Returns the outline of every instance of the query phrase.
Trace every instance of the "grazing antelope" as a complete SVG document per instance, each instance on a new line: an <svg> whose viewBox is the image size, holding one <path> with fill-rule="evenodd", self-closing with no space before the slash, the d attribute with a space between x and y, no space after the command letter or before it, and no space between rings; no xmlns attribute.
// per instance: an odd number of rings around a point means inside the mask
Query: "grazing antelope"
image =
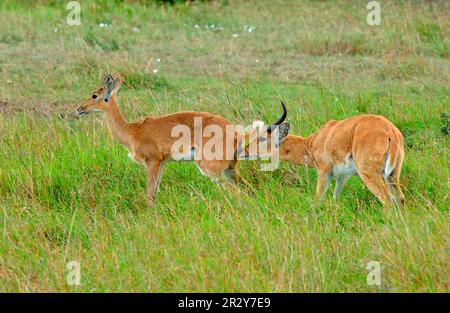
<svg viewBox="0 0 450 313"><path fill-rule="evenodd" d="M331 179L335 179L336 183L333 198L337 199L350 175L358 175L373 194L384 204L394 204L398 205L404 202L404 196L400 188L399 180L404 154L404 142L402 134L389 120L382 116L372 115L361 115L338 121L333 120L328 122L315 133L307 137L288 135L280 146L279 156L280 160L285 160L295 164L299 164L317 168L318 174L316 193L317 197L323 199L325 194L328 189Z"/></svg>
<svg viewBox="0 0 450 313"><path fill-rule="evenodd" d="M253 122L250 131L241 134L241 143L238 147L238 153L245 160L267 159L272 158L278 159L278 151L280 146L289 132L290 128L290 124L284 121L287 116L287 111L285 103L281 100L281 105L283 109L283 114L278 121L271 125L265 125L264 121L257 120Z"/></svg>
<svg viewBox="0 0 450 313"><path fill-rule="evenodd" d="M108 126L114 138L127 148L131 159L146 166L147 172L147 195L150 205L154 205L156 193L158 189L164 164L168 161L173 160L185 161L194 160L202 173L217 182L222 182L221 177L230 182L235 183L240 179L236 168L237 164L237 148L242 140L241 136L225 118L205 112L180 112L162 116L150 117L138 122L130 123L125 120L118 107L116 94L123 82L119 75L107 75L103 81L103 87L94 92L88 100L77 109L79 115L100 111L105 113ZM202 156L203 150L206 145L216 147L213 149L225 151L225 155L218 158L210 158ZM228 142L221 136L212 136L210 127L215 129L211 131L229 135L231 142L231 150ZM177 138L179 134L176 130L184 130L190 131L188 136ZM283 117L274 124L275 126L281 124L286 116L286 110L283 105ZM270 133L266 133L266 137L270 140ZM196 136L199 132L201 136Z"/></svg>

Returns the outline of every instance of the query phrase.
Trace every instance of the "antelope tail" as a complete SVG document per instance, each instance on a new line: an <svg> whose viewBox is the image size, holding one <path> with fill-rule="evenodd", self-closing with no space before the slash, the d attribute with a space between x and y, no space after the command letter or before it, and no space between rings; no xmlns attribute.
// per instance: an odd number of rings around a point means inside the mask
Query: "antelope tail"
<svg viewBox="0 0 450 313"><path fill-rule="evenodd" d="M384 179L387 180L392 172L393 170L390 165L391 154L390 151L391 142L391 138L389 136L388 140L388 144L385 161L384 160L383 173Z"/></svg>

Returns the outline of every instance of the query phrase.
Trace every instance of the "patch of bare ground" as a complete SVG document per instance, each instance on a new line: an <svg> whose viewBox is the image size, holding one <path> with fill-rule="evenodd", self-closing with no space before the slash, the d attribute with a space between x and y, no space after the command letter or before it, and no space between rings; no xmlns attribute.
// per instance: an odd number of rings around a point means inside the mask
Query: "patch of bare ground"
<svg viewBox="0 0 450 313"><path fill-rule="evenodd" d="M1 101L0 99L0 113L5 114L9 114L13 111L13 107L11 103L5 101Z"/></svg>

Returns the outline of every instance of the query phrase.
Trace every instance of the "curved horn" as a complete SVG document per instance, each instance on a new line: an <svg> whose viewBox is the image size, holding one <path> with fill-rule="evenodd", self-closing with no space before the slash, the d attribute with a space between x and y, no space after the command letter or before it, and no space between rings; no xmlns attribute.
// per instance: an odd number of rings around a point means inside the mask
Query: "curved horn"
<svg viewBox="0 0 450 313"><path fill-rule="evenodd" d="M284 102L281 99L281 104L283 109L283 113L279 120L278 120L274 123L268 127L267 131L270 133L271 133L272 129L276 128L276 127L282 123L283 123L286 118L287 114L287 110Z"/></svg>

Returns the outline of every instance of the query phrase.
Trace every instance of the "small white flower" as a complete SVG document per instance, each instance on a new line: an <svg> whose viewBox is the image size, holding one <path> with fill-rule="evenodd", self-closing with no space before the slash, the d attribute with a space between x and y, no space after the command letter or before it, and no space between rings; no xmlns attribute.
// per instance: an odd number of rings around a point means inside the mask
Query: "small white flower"
<svg viewBox="0 0 450 313"><path fill-rule="evenodd" d="M133 31L137 33L141 32L140 31L139 28L135 27L133 27Z"/></svg>
<svg viewBox="0 0 450 313"><path fill-rule="evenodd" d="M99 27L102 28L108 27L108 24L106 23L99 23Z"/></svg>
<svg viewBox="0 0 450 313"><path fill-rule="evenodd" d="M259 63L259 59L256 59L255 62L258 63Z"/></svg>
<svg viewBox="0 0 450 313"><path fill-rule="evenodd" d="M196 24L193 26L197 29L199 29L201 27L197 24Z"/></svg>
<svg viewBox="0 0 450 313"><path fill-rule="evenodd" d="M158 63L162 62L161 61L160 58L157 58L156 61Z"/></svg>
<svg viewBox="0 0 450 313"><path fill-rule="evenodd" d="M251 32L253 32L256 28L255 26L247 25L244 26L244 31Z"/></svg>
<svg viewBox="0 0 450 313"><path fill-rule="evenodd" d="M54 30L53 30L55 33L58 32L58 28L54 28Z"/></svg>
<svg viewBox="0 0 450 313"><path fill-rule="evenodd" d="M231 36L233 36L233 38L235 38L239 36L239 34L235 33Z"/></svg>
<svg viewBox="0 0 450 313"><path fill-rule="evenodd" d="M153 72L155 75L158 71L158 69L154 69Z"/></svg>

